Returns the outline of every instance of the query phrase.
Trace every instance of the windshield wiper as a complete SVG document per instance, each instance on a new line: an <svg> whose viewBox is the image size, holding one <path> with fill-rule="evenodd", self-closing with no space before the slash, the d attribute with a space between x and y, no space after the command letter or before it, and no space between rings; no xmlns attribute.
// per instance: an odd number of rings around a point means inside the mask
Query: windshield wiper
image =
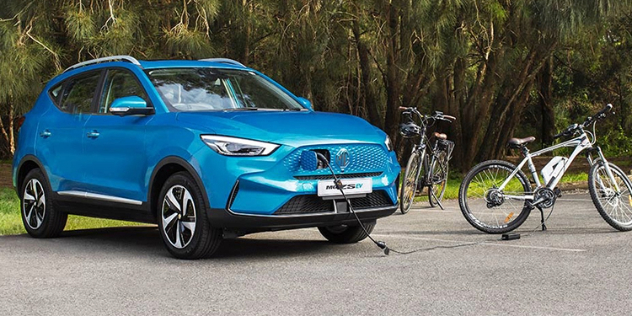
<svg viewBox="0 0 632 316"><path fill-rule="evenodd" d="M244 107L240 108L231 108L223 109L223 111L255 111L259 110L259 108L253 107Z"/></svg>

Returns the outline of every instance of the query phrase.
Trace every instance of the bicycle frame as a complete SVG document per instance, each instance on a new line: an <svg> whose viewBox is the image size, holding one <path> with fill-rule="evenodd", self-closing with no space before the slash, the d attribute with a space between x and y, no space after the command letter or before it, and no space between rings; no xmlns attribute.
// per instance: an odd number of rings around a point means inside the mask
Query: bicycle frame
<svg viewBox="0 0 632 316"><path fill-rule="evenodd" d="M581 135L572 139L543 149L532 153L531 154L525 146L525 157L501 185L498 189L502 191L512 178L527 164L532 177L536 185L536 189L543 187L540 181L537 171L533 162L532 158L561 148L570 147L574 147L575 149L568 158L559 174L552 178L544 187L551 189L555 188L569 167L577 156L584 150L597 151L600 160L604 162L606 172L608 176L613 182L618 192L620 190L612 174L606 159L603 154L600 148L590 141L586 132L582 130ZM535 196L531 195L519 196L505 195L505 197L517 200L533 200ZM595 162L588 152L587 159L591 167Z"/></svg>

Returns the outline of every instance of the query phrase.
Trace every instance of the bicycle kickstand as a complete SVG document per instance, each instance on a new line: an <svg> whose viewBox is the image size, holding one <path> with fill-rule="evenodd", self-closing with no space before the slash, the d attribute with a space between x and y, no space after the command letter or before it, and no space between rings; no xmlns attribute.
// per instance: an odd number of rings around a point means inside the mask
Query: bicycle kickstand
<svg viewBox="0 0 632 316"><path fill-rule="evenodd" d="M547 229L546 225L545 224L544 213L542 208L538 205L539 206L536 206L539 210L541 214L541 219L542 231L546 231Z"/></svg>
<svg viewBox="0 0 632 316"><path fill-rule="evenodd" d="M444 210L444 208L441 202L440 200L439 202L439 200L434 193L431 193L432 195L435 199L438 205L440 206L441 210Z"/></svg>

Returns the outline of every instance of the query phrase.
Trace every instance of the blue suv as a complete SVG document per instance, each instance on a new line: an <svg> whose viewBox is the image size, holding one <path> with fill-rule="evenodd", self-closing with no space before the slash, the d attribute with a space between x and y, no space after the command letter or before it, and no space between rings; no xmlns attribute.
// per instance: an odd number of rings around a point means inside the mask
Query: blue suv
<svg viewBox="0 0 632 316"><path fill-rule="evenodd" d="M22 124L13 163L13 182L21 201L21 214L26 231L33 237L55 237L63 231L68 214L128 220L157 224L166 248L174 257L191 259L212 256L223 238L234 238L248 233L309 227L317 227L325 238L334 243L352 243L366 238L379 218L392 214L397 208L397 187L400 168L390 141L385 133L358 117L313 111L308 100L296 96L263 74L232 60L219 58L191 61L139 61L129 56L114 56L92 60L74 65L48 83ZM332 172L341 179L344 192L360 220L355 218L334 182Z"/></svg>

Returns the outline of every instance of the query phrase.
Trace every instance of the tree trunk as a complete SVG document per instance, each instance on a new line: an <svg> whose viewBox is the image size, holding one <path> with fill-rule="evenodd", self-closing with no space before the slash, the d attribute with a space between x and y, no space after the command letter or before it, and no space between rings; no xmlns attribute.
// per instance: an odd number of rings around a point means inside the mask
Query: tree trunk
<svg viewBox="0 0 632 316"><path fill-rule="evenodd" d="M352 26L352 32L354 36L357 48L359 60L361 79L361 83L359 89L359 91L363 92L360 97L361 101L369 119L370 123L380 128L383 128L383 122L378 105L376 102L376 96L371 86L371 78L370 74L371 70L369 56L369 52L367 47L361 39L360 31L358 21L354 19Z"/></svg>
<svg viewBox="0 0 632 316"><path fill-rule="evenodd" d="M398 75L399 69L398 64L398 54L399 48L397 35L399 27L399 10L393 5L389 3L386 14L388 18L387 23L388 23L389 35L387 42L386 53L386 80L385 84L386 88L387 102L384 129L391 138L395 138L397 134L399 115L401 88L400 79Z"/></svg>
<svg viewBox="0 0 632 316"><path fill-rule="evenodd" d="M551 56L544 66L538 76L538 86L539 94L538 101L541 114L541 120L540 139L541 137L543 147L553 144L553 135L555 132L555 116L553 106L553 86L552 88L553 78L552 74L553 70L553 61Z"/></svg>
<svg viewBox="0 0 632 316"><path fill-rule="evenodd" d="M6 105L8 109L8 114L6 117L0 116L0 135L2 136L3 146L2 150L6 155L7 158L11 158L15 151L14 122L14 108L12 104L8 103ZM5 128L4 121L5 119L8 124Z"/></svg>

